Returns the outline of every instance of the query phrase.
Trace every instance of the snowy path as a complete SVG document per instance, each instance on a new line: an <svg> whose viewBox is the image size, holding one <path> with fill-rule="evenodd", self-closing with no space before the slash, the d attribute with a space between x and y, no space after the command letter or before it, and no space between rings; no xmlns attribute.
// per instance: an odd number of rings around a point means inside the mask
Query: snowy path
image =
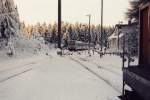
<svg viewBox="0 0 150 100"><path fill-rule="evenodd" d="M23 62L24 67L18 69L14 67L15 69L7 71L1 72L0 71L1 76L12 73L22 72L22 68L26 67L28 69L22 73L18 74L14 77L4 81L0 83L0 100L115 100L117 99L113 99L121 94L109 85L104 81L105 80L99 78L92 73L84 69L82 65L74 61L67 57L63 57L55 56L55 54L52 58L50 57L41 56L34 60L29 60L30 65L29 63L28 65L27 60L25 64Z"/></svg>
<svg viewBox="0 0 150 100"><path fill-rule="evenodd" d="M19 75L29 71L33 69L33 65L34 65L38 62L44 60L44 59L49 57L42 55L40 56L33 56L29 58L25 58L19 59L8 60L7 62L4 62L0 64L0 83L1 83L8 80L9 79L13 78Z"/></svg>

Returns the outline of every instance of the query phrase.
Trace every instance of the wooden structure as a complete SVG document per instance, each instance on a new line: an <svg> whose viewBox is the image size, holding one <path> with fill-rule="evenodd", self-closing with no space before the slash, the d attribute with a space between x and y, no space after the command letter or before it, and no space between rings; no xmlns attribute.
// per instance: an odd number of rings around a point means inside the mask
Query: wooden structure
<svg viewBox="0 0 150 100"><path fill-rule="evenodd" d="M141 16L140 19L140 27L141 25L140 30L141 34L140 35L140 44L141 42L140 47L140 64L144 65L150 65L150 3L147 3L147 4L141 7L140 16ZM150 66L146 66L148 67Z"/></svg>
<svg viewBox="0 0 150 100"><path fill-rule="evenodd" d="M139 65L137 66L129 66L128 68L124 68L123 71L123 76L125 84L129 85L132 89L138 93L144 100L150 100L150 2L146 4L141 6L140 9L140 46L139 61Z"/></svg>

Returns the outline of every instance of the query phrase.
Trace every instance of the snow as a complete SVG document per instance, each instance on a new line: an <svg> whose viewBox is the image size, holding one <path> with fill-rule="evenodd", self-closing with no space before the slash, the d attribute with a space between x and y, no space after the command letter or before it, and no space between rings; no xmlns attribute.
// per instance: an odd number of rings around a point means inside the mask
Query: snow
<svg viewBox="0 0 150 100"><path fill-rule="evenodd" d="M98 54L94 54L96 55L90 57L86 55L86 56L81 53L81 55L74 55L73 59L80 63L84 64L85 66L96 73L96 75L97 75L103 80L117 91L120 93L121 93L122 89L122 62L121 64L122 60L121 62L122 59L120 57L116 56L104 56L103 59L100 59L99 55Z"/></svg>
<svg viewBox="0 0 150 100"><path fill-rule="evenodd" d="M20 58L25 58L27 57L36 55L41 54L46 54L52 46L46 45L45 44L44 39L41 37L37 39L31 38L30 39L22 35L16 35L18 36L11 38L13 39L10 39L7 46L4 46L4 47L0 49L0 63L6 60ZM10 52L13 51L14 55L11 57L10 57L6 54ZM20 33L17 34L22 34L19 30Z"/></svg>
<svg viewBox="0 0 150 100"><path fill-rule="evenodd" d="M120 100L116 97L120 95L121 95L121 70L120 72L121 67L118 63L119 58L115 56L109 57L107 56L102 59L98 59L99 55L95 54L95 56L90 57L83 55L85 54L79 55L77 53L73 53L73 55L69 55L59 56L57 54L57 50L53 49L51 49L48 56L43 54L34 55L29 57L21 58L13 58L7 62L8 61L1 62L0 67L0 99L3 100L59 100ZM68 54L72 52L66 51L63 53ZM117 61L115 62L117 63L112 65L113 61ZM97 65L103 66L99 68L98 68ZM112 57L115 60L111 61ZM106 64L106 70L105 68L105 63ZM107 70L109 68L111 69ZM107 61L109 60L110 62ZM88 69L85 68L90 68Z"/></svg>
<svg viewBox="0 0 150 100"><path fill-rule="evenodd" d="M54 46L52 44L46 45L44 39L41 37L26 37L24 33L20 29L19 15L17 10L12 0L9 0L12 10L9 14L8 11L7 6L5 7L0 6L0 15L1 13L0 23L6 23L9 25L5 31L5 35L9 35L8 41L4 40L0 41L0 100L119 100L117 97L121 95L122 87L122 59L117 56L111 56L107 55L100 59L99 54L95 53L95 55L89 56L87 51L77 52L71 52L65 49L62 53L60 49L54 49ZM65 55L60 56L56 54L60 52ZM1 11L6 10L5 13ZM12 56L8 55L12 53ZM1 37L0 39L5 39ZM11 34L14 33L14 36Z"/></svg>

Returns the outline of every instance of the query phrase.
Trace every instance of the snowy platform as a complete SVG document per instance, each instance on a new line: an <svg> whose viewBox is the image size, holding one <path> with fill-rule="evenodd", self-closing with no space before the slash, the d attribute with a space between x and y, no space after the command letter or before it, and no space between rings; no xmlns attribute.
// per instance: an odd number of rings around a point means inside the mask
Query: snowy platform
<svg viewBox="0 0 150 100"><path fill-rule="evenodd" d="M109 65L108 60L116 57L111 56L113 57L107 57L100 60L96 59L100 56L96 55L90 58L89 58L85 56L85 60L84 61L84 56L77 56L76 54L68 56L58 56L56 50L49 52L49 55L39 55L27 58L24 58L19 60L11 59L13 60L8 62L8 61L1 63L2 64L0 68L1 68L0 77L1 82L0 83L0 100L55 100L119 100L118 97L122 94L119 92L121 89L121 82L117 80L122 80L121 77L120 72L117 70L121 71L119 66L116 68L104 67L106 66L104 62L103 63L97 63L102 61L103 60L107 59L106 63L108 67ZM100 69L98 65L102 67ZM117 62L118 58L116 58Z"/></svg>

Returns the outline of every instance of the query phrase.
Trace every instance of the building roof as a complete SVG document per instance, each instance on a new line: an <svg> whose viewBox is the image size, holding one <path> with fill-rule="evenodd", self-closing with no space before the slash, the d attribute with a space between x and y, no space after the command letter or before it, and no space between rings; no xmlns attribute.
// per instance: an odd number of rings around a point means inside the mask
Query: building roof
<svg viewBox="0 0 150 100"><path fill-rule="evenodd" d="M137 24L133 23L135 24L129 24L131 25L125 24L121 24L123 25L117 24L113 33L109 38L109 40L114 39L118 39L118 37L121 38L127 33L131 33L135 31L135 27L137 27Z"/></svg>

